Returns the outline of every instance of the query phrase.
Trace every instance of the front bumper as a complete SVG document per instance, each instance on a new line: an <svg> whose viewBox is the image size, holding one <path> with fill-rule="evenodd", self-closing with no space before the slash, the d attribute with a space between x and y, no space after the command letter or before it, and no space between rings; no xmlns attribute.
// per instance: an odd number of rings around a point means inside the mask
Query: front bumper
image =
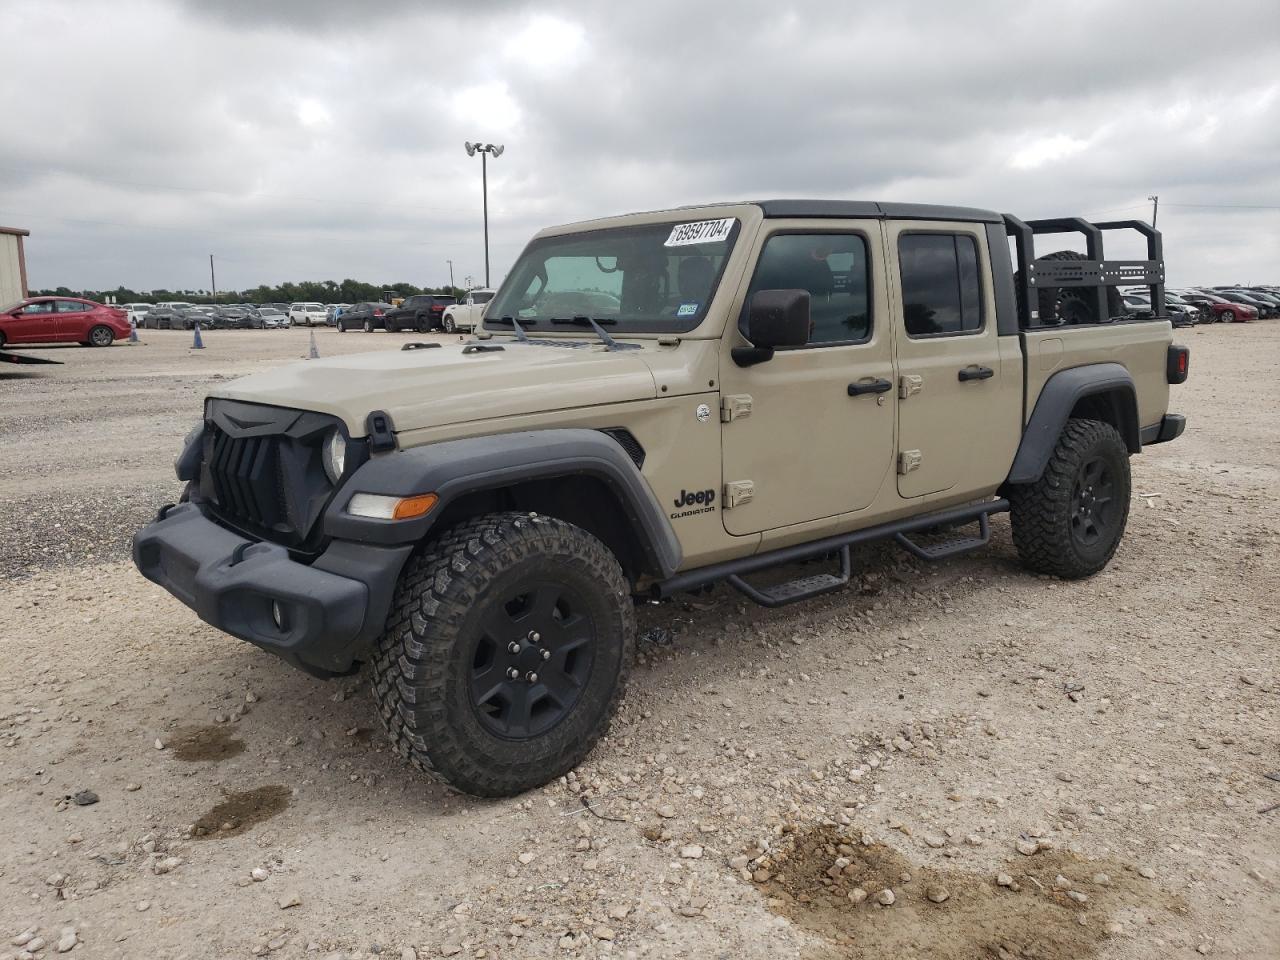
<svg viewBox="0 0 1280 960"><path fill-rule="evenodd" d="M133 558L140 572L192 608L203 621L275 654L312 673L324 676L349 673L359 659L364 659L384 625L395 583L413 546L380 546L336 540L310 565L294 560L281 545L245 539L205 517L196 504L187 503L166 509L133 537ZM279 625L273 613L273 602L281 615Z"/></svg>

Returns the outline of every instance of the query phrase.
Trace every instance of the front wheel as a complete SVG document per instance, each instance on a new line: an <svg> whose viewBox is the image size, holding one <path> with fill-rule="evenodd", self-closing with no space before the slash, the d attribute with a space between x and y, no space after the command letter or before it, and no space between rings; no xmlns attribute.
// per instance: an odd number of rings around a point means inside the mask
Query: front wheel
<svg viewBox="0 0 1280 960"><path fill-rule="evenodd" d="M1112 425L1097 420L1069 419L1040 478L1036 483L1015 486L1010 495L1013 540L1023 564L1034 571L1072 580L1087 577L1103 569L1114 554L1124 534L1130 507L1131 481L1128 451L1118 431Z"/></svg>
<svg viewBox="0 0 1280 960"><path fill-rule="evenodd" d="M616 558L599 540L581 528L555 518L519 513L494 513L471 519L443 533L405 567L373 663L373 692L382 719L399 752L419 768L463 792L490 797L514 795L556 779L580 764L605 732L622 696L636 631L630 589Z"/></svg>
<svg viewBox="0 0 1280 960"><path fill-rule="evenodd" d="M338 333L343 333L346 331L346 327L344 321L340 319L338 319L335 324Z"/></svg>

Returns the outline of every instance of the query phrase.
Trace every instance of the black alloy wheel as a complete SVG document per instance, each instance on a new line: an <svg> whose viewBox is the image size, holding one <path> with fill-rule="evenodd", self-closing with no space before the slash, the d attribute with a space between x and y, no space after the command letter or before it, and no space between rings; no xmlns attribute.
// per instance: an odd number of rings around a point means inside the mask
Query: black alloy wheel
<svg viewBox="0 0 1280 960"><path fill-rule="evenodd" d="M591 673L597 631L585 603L576 591L564 584L534 581L524 584L503 603L493 605L480 624L472 656L469 679L471 704L480 725L498 737L518 740L541 736L561 721L576 705Z"/></svg>
<svg viewBox="0 0 1280 960"><path fill-rule="evenodd" d="M1111 534L1117 514L1114 502L1114 484L1107 461L1099 456L1084 462L1078 470L1070 501L1072 535L1081 546L1092 547Z"/></svg>

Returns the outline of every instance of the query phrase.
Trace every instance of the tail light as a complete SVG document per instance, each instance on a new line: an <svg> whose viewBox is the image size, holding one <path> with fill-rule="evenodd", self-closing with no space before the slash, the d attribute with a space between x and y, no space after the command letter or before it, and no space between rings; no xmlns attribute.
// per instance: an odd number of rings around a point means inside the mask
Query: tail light
<svg viewBox="0 0 1280 960"><path fill-rule="evenodd" d="M380 309L375 309L374 314L374 316L380 317L383 316L383 311Z"/></svg>
<svg viewBox="0 0 1280 960"><path fill-rule="evenodd" d="M1182 384L1187 380L1189 372L1189 348L1181 345L1172 345L1168 348L1167 361L1167 381L1171 384Z"/></svg>

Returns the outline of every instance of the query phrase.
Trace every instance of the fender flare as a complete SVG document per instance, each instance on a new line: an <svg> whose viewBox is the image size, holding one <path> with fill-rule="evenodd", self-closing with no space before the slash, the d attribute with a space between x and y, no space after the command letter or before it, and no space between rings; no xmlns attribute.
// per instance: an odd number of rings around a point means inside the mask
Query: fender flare
<svg viewBox="0 0 1280 960"><path fill-rule="evenodd" d="M1096 363L1068 369L1055 374L1047 381L1041 391L1022 438L1007 479L1010 484L1036 483L1041 477L1059 437L1077 403L1088 396L1103 395L1110 399L1115 423L1131 454L1141 452L1141 443L1134 381L1128 370L1119 363Z"/></svg>
<svg viewBox="0 0 1280 960"><path fill-rule="evenodd" d="M525 481L584 475L601 480L625 510L627 522L638 540L648 565L663 578L671 577L682 563L682 548L654 493L630 457L615 440L603 432L584 427L517 432L438 442L377 456L357 469L330 503L324 517L325 534L340 539L384 545L420 542L450 503L467 494L513 486ZM356 492L401 496L435 492L441 502L423 518L398 521L354 517L346 512L347 503Z"/></svg>

